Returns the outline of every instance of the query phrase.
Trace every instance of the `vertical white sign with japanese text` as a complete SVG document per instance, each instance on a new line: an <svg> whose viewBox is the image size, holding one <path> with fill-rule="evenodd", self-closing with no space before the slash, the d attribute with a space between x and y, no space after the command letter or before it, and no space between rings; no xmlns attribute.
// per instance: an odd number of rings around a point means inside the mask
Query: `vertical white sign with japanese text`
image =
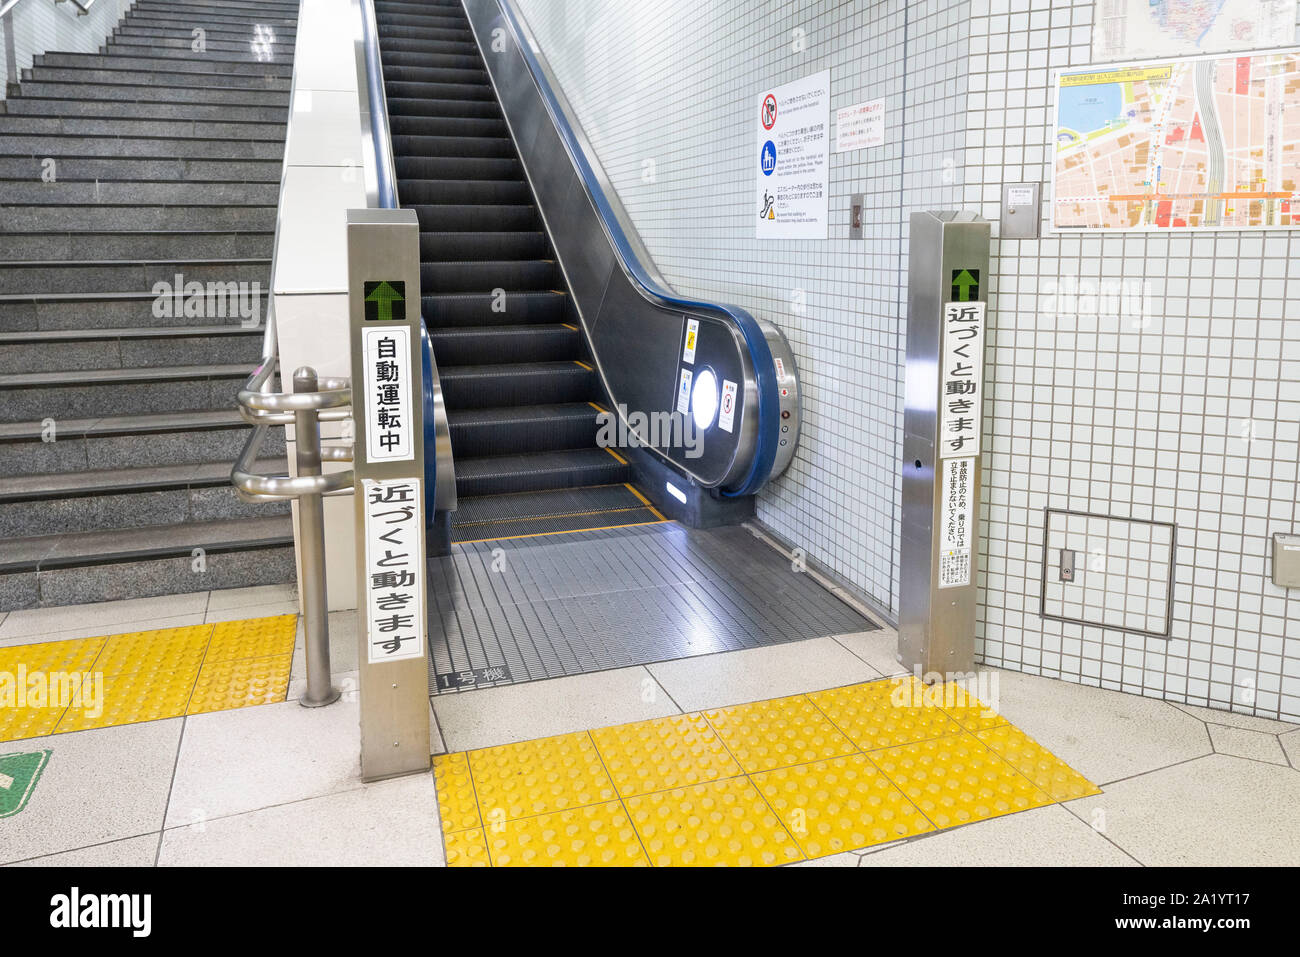
<svg viewBox="0 0 1300 957"><path fill-rule="evenodd" d="M756 237L762 239L826 239L828 235L830 115L830 74L828 70L761 93L753 107L757 113L757 141L755 147L756 204L757 212Z"/></svg>
<svg viewBox="0 0 1300 957"><path fill-rule="evenodd" d="M366 328L362 331L365 360L365 393L367 456L369 462L391 462L408 461L414 458L414 440L411 417L413 385L410 357L410 333L408 327L395 324Z"/></svg>
<svg viewBox="0 0 1300 957"><path fill-rule="evenodd" d="M954 458L941 461L942 476L941 481L939 564L938 588L962 587L970 584L973 521L972 508L972 494L976 462L975 458Z"/></svg>
<svg viewBox="0 0 1300 957"><path fill-rule="evenodd" d="M363 480L366 563L366 607L368 618L368 663L375 664L423 657L425 653L422 616L424 582L421 575L421 482L416 478L383 481Z"/></svg>
<svg viewBox="0 0 1300 957"><path fill-rule="evenodd" d="M978 456L981 442L982 374L985 318L985 303L977 302L949 302L944 308L939 427L938 445L940 458Z"/></svg>

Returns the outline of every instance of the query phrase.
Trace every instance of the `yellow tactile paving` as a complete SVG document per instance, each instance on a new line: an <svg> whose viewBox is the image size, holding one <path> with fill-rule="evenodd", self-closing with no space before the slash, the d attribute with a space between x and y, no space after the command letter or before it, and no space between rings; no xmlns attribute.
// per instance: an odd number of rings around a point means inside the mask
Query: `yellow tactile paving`
<svg viewBox="0 0 1300 957"><path fill-rule="evenodd" d="M270 618L220 623L215 626L206 657L207 662L247 659L261 659L293 654L297 628L297 615L290 614Z"/></svg>
<svg viewBox="0 0 1300 957"><path fill-rule="evenodd" d="M958 684L952 682L926 690L926 694L934 696L935 704L950 716L967 731L976 732L1006 725L1007 720L974 695Z"/></svg>
<svg viewBox="0 0 1300 957"><path fill-rule="evenodd" d="M190 703L186 713L191 715L267 704L283 700L292 665L292 652L275 657L239 660L207 660L198 675Z"/></svg>
<svg viewBox="0 0 1300 957"><path fill-rule="evenodd" d="M93 669L108 676L155 670L161 667L171 670L197 669L202 664L213 626L201 625L180 628L114 635L109 637Z"/></svg>
<svg viewBox="0 0 1300 957"><path fill-rule="evenodd" d="M466 754L462 753L435 756L433 760L437 799L443 833L448 833L479 828L483 823L480 818L477 800Z"/></svg>
<svg viewBox="0 0 1300 957"><path fill-rule="evenodd" d="M944 828L968 823L1053 803L1050 797L971 734L963 733L870 753L870 757L890 780L894 782L936 827Z"/></svg>
<svg viewBox="0 0 1300 957"><path fill-rule="evenodd" d="M649 862L636 830L632 827L622 803L615 801L511 821L487 829L487 840L492 863L498 867L521 866L648 866Z"/></svg>
<svg viewBox="0 0 1300 957"><path fill-rule="evenodd" d="M55 729L55 734L178 717L185 714L198 672L197 666L175 671L144 669L104 678L102 709L69 708Z"/></svg>
<svg viewBox="0 0 1300 957"><path fill-rule="evenodd" d="M0 741L7 741L46 736L53 733L65 711L65 707L18 708L0 707Z"/></svg>
<svg viewBox="0 0 1300 957"><path fill-rule="evenodd" d="M808 857L815 858L913 836L934 829L931 824L902 792L864 754L855 754L826 761L752 775L752 780Z"/></svg>
<svg viewBox="0 0 1300 957"><path fill-rule="evenodd" d="M483 749L468 754L484 824L503 819L508 820L610 801L618 796L588 733L583 732L505 746Z"/></svg>
<svg viewBox="0 0 1300 957"><path fill-rule="evenodd" d="M89 670L102 651L107 638L99 637L84 639L12 646L0 649L0 671L14 673L21 665L29 674L37 672L84 672Z"/></svg>
<svg viewBox="0 0 1300 957"><path fill-rule="evenodd" d="M184 627L0 648L0 742L241 707L284 700L289 682L297 616L286 615L269 618ZM20 677L47 696L42 704L6 701L6 682L15 687ZM74 677L81 694L72 701L52 698L54 688L67 688ZM102 700L93 700L92 690L102 691Z"/></svg>
<svg viewBox="0 0 1300 957"><path fill-rule="evenodd" d="M754 773L848 754L858 750L851 741L837 730L822 712L804 695L704 712L705 716L746 772Z"/></svg>
<svg viewBox="0 0 1300 957"><path fill-rule="evenodd" d="M976 737L1056 801L1064 801L1101 793L1100 789L1062 761L1021 730L1008 724L976 733Z"/></svg>
<svg viewBox="0 0 1300 957"><path fill-rule="evenodd" d="M593 740L620 795L624 797L687 786L742 774L742 770L702 714L694 713L592 731Z"/></svg>
<svg viewBox="0 0 1300 957"><path fill-rule="evenodd" d="M780 865L918 836L929 832L1099 792L1092 784L958 685L929 686L909 677L641 722L434 758L434 772L448 861L452 866L625 865L648 862L653 866Z"/></svg>
<svg viewBox="0 0 1300 957"><path fill-rule="evenodd" d="M860 750L868 751L897 746L960 732L962 728L940 708L924 705L925 685L910 676L856 685L811 694L807 696Z"/></svg>
<svg viewBox="0 0 1300 957"><path fill-rule="evenodd" d="M458 832L445 835L446 860L448 867L489 867L491 863L483 830L477 827L476 829Z"/></svg>
<svg viewBox="0 0 1300 957"><path fill-rule="evenodd" d="M630 798L625 802L633 823L654 866L774 866L804 859L803 853L755 787L747 778L732 778L687 788Z"/></svg>

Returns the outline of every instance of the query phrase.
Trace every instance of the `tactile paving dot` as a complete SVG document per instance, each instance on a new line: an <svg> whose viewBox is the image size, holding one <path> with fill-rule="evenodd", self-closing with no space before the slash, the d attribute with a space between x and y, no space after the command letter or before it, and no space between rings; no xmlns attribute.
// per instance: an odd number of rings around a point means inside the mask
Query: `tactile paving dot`
<svg viewBox="0 0 1300 957"><path fill-rule="evenodd" d="M800 764L847 754L857 750L851 741L838 731L822 712L803 695L704 712L722 740L746 771L751 773Z"/></svg>
<svg viewBox="0 0 1300 957"><path fill-rule="evenodd" d="M69 708L55 730L59 733L177 717L185 713L197 676L197 667L180 671L141 671L104 678L102 713L95 715L93 707Z"/></svg>
<svg viewBox="0 0 1300 957"><path fill-rule="evenodd" d="M619 793L623 797L697 784L742 774L742 769L731 756L703 716L697 713L670 717L592 731L592 736Z"/></svg>
<svg viewBox="0 0 1300 957"><path fill-rule="evenodd" d="M206 658L207 662L273 657L293 653L296 636L298 615L288 614L274 617L219 623L215 627Z"/></svg>
<svg viewBox="0 0 1300 957"><path fill-rule="evenodd" d="M753 775L752 780L810 859L900 839L934 829L930 823L894 784L889 781L866 756L855 755Z"/></svg>
<svg viewBox="0 0 1300 957"><path fill-rule="evenodd" d="M104 646L107 637L18 645L0 649L0 671L16 672L21 665L29 675L36 672L86 672L91 670Z"/></svg>
<svg viewBox="0 0 1300 957"><path fill-rule="evenodd" d="M111 636L95 664L95 670L109 676L140 672L155 672L166 670L196 669L202 663L213 626L204 625L179 628L122 634Z"/></svg>
<svg viewBox="0 0 1300 957"><path fill-rule="evenodd" d="M973 732L1002 726L1008 723L1006 719L988 706L976 696L955 682L944 683L926 689L926 701L932 701L966 730Z"/></svg>
<svg viewBox="0 0 1300 957"><path fill-rule="evenodd" d="M66 710L63 706L56 707L28 708L0 707L0 741L11 741L44 736L52 733Z"/></svg>
<svg viewBox="0 0 1300 957"><path fill-rule="evenodd" d="M435 755L433 762L437 802L443 831L447 833L477 828L482 826L466 753Z"/></svg>
<svg viewBox="0 0 1300 957"><path fill-rule="evenodd" d="M1055 800L1062 801L1102 793L1098 787L1059 759L1022 731L1010 724L977 733L976 737Z"/></svg>
<svg viewBox="0 0 1300 957"><path fill-rule="evenodd" d="M483 830L477 827L476 829L446 834L444 838L446 854L446 862L448 867L490 867L491 863Z"/></svg>
<svg viewBox="0 0 1300 957"><path fill-rule="evenodd" d="M497 867L523 866L648 866L649 862L621 802L614 802L568 810L487 826L486 831L492 863Z"/></svg>
<svg viewBox="0 0 1300 957"><path fill-rule="evenodd" d="M285 700L292 663L292 654L287 654L273 658L251 659L231 661L209 661L204 664L199 674L187 713L196 714L268 704Z"/></svg>
<svg viewBox="0 0 1300 957"><path fill-rule="evenodd" d="M1051 803L1052 799L972 735L963 733L934 740L925 741L872 753L871 758L890 780L899 786L912 802L940 829L1020 811Z"/></svg>
<svg viewBox="0 0 1300 957"><path fill-rule="evenodd" d="M962 728L941 709L924 704L924 684L908 676L813 693L807 696L860 750L867 751L901 745L960 732Z"/></svg>
<svg viewBox="0 0 1300 957"><path fill-rule="evenodd" d="M469 758L484 824L498 818L513 819L609 801L618 796L588 734L583 732L470 752Z"/></svg>
<svg viewBox="0 0 1300 957"><path fill-rule="evenodd" d="M686 788L629 798L624 802L654 866L772 866L802 860L804 856L793 839L752 784L746 778L733 778Z"/></svg>

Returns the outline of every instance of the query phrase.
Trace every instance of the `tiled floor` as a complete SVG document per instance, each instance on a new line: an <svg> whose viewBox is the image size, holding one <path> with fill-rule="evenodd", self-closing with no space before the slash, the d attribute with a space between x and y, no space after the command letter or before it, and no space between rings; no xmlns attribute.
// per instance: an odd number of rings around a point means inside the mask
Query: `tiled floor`
<svg viewBox="0 0 1300 957"><path fill-rule="evenodd" d="M54 752L24 811L0 820L0 863L56 865L315 864L444 864L445 854L470 847L457 838L444 847L434 776L428 774L370 786L359 782L358 704L350 691L336 706L312 711L287 703L55 735L6 745L1 750ZM997 671L995 708L1018 728L1102 789L1101 793L820 858L798 866L1277 864L1300 860L1300 727ZM887 630L436 698L433 752L464 752L836 688L880 679L898 670L892 659L893 634ZM0 649L15 644L293 613L295 597L286 589L257 589L39 613L16 612L0 618ZM529 823L627 831L618 811L679 814L652 793L593 804L573 821ZM332 616L335 683L354 688L355 642L347 615ZM717 798L733 806L747 798L730 785ZM789 769L777 768L713 782L749 781ZM301 680L301 653L293 665L290 693Z"/></svg>

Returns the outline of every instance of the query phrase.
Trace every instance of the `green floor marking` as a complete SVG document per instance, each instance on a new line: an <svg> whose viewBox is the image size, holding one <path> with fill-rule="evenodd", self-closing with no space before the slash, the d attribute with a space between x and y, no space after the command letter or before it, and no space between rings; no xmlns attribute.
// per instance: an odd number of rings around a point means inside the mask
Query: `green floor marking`
<svg viewBox="0 0 1300 957"><path fill-rule="evenodd" d="M41 752L0 755L0 819L18 814L25 808L53 751L45 750Z"/></svg>

